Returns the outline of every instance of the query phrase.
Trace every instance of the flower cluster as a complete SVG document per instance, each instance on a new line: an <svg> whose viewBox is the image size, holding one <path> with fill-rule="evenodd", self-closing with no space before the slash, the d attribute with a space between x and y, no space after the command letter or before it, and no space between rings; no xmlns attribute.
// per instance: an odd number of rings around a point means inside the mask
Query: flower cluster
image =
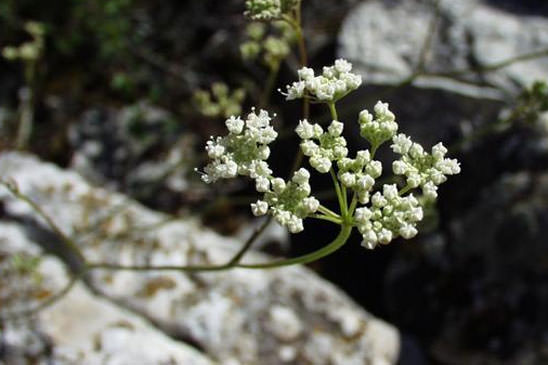
<svg viewBox="0 0 548 365"><path fill-rule="evenodd" d="M272 173L265 161L271 153L268 145L276 139L277 133L270 124L271 119L267 111L261 110L258 115L253 111L248 115L245 121L237 117L231 117L225 121L229 134L223 137L211 137L206 146L206 150L211 161L204 169L202 180L207 183L211 183L223 178L232 178L238 175L251 176L265 192L268 188L267 177Z"/></svg>
<svg viewBox="0 0 548 365"><path fill-rule="evenodd" d="M366 204L369 200L371 190L375 183L375 179L379 177L382 173L382 166L381 162L372 159L369 150L363 150L357 152L355 160L347 157L346 157L338 161L338 166L339 170L338 174L338 178L344 187L352 189L357 195L358 199L361 204Z"/></svg>
<svg viewBox="0 0 548 365"><path fill-rule="evenodd" d="M292 179L286 183L282 178L271 178L271 189L265 192L263 200L259 200L255 203L251 204L251 208L254 215L258 216L270 213L278 223L288 228L291 233L297 233L303 231L303 219L317 211L320 205L319 201L315 198L310 196L311 188L309 182L310 174L306 169L302 168L293 174Z"/></svg>
<svg viewBox="0 0 548 365"><path fill-rule="evenodd" d="M293 84L287 86L287 93L285 95L287 100L292 100L305 97L317 102L331 103L335 102L360 86L362 82L361 76L351 73L352 65L347 61L342 59L338 59L333 66L324 67L321 75L315 76L314 72L311 68L303 67L298 71L299 81L293 82Z"/></svg>
<svg viewBox="0 0 548 365"><path fill-rule="evenodd" d="M395 116L389 109L389 104L378 101L374 108L375 117L367 110L361 111L359 115L360 135L370 142L372 146L378 146L394 137L398 129L398 125L395 121Z"/></svg>
<svg viewBox="0 0 548 365"><path fill-rule="evenodd" d="M343 123L336 121L332 121L326 133L319 124L311 124L306 120L302 120L296 128L296 132L303 141L299 144L304 155L309 157L311 166L321 173L326 173L332 168L332 161L337 161L343 158L348 154L347 143L344 137L341 136L343 129Z"/></svg>
<svg viewBox="0 0 548 365"><path fill-rule="evenodd" d="M363 237L362 246L372 249L379 244L387 244L399 236L409 240L417 234L417 223L423 219L425 209L432 205L437 196L437 186L447 180L447 176L460 173L460 166L456 160L445 158L447 150L440 142L433 146L430 153L425 152L424 148L404 134L397 134L398 128L395 116L389 109L388 103L379 102L375 105L373 114L366 110L360 112L358 120L361 136L370 143L370 150L364 149L357 152L355 158L348 157L347 140L342 136L344 124L334 119L326 129L302 119L294 130L301 139L300 147L312 167L320 173L332 172L339 202L340 213L336 213L325 207L311 194L309 170L302 168L295 172L289 181L274 177L266 161L270 152L268 145L276 138L277 134L270 125L270 118L266 111L249 114L245 122L239 118L231 117L225 122L230 134L224 137L213 138L208 142L206 149L212 161L206 168L202 179L207 182L243 174L255 180L256 191L263 193L263 197L251 205L252 213L257 216L269 214L292 233L303 231L303 218L312 217L333 222L349 228L356 227ZM343 60L337 60L334 66L325 67L321 76L314 76L312 69L304 68L299 71L299 80L288 87L287 99L303 97L327 103L335 118L334 102L359 86L361 79L350 73L351 65ZM391 140L393 152L401 156L391 164L393 173L406 178L406 184L400 190L396 184L384 184L380 190L375 186L383 171L382 163L374 158L377 149L384 143ZM415 189L421 189L422 195L415 197L413 193ZM352 193L352 201L348 200L348 188Z"/></svg>
<svg viewBox="0 0 548 365"><path fill-rule="evenodd" d="M18 59L30 62L35 61L40 58L44 48L44 42L45 30L43 24L38 22L30 21L25 23L24 28L31 36L33 40L22 43L19 47L7 46L2 49L2 54L4 58L10 61L13 61Z"/></svg>
<svg viewBox="0 0 548 365"><path fill-rule="evenodd" d="M382 193L376 192L371 198L371 208L361 207L356 209L354 219L358 229L363 237L362 245L367 248L373 249L377 244L388 244L393 239L399 236L409 239L415 236L418 232L415 224L423 219L423 211L417 199L411 194L404 197L400 196L396 185L390 185L384 184Z"/></svg>
<svg viewBox="0 0 548 365"><path fill-rule="evenodd" d="M196 107L201 114L207 117L217 117L221 116L228 118L229 116L239 114L241 111L241 105L246 95L245 89L240 88L236 89L231 92L226 84L220 82L216 82L211 87L211 92L204 90L197 90L193 95L193 101Z"/></svg>
<svg viewBox="0 0 548 365"><path fill-rule="evenodd" d="M394 174L399 175L405 175L407 186L413 188L421 187L425 198L429 200L433 200L437 198L437 186L446 181L447 179L446 175L452 175L460 173L460 166L456 159L449 159L445 158L447 150L441 142L432 147L430 154L424 151L423 147L419 144L414 142L407 136L403 134L399 134L393 138L392 150L397 154L401 155L401 158L393 162L392 167Z"/></svg>
<svg viewBox="0 0 548 365"><path fill-rule="evenodd" d="M246 10L244 14L250 18L259 21L267 21L280 19L283 15L291 12L298 4L298 0L246 0Z"/></svg>
<svg viewBox="0 0 548 365"><path fill-rule="evenodd" d="M240 45L240 52L244 60L254 60L258 58L262 55L262 62L272 70L277 70L280 64L290 53L290 46L295 40L295 31L285 21L276 21L271 23L270 34L266 36L268 28L266 24L258 22L253 22L248 25L246 31L248 39Z"/></svg>

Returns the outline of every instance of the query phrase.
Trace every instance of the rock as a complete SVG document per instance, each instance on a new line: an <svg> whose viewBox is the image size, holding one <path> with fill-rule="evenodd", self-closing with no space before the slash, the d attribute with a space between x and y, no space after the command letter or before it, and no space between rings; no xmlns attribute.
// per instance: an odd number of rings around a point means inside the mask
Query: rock
<svg viewBox="0 0 548 365"><path fill-rule="evenodd" d="M103 108L89 109L83 113L81 122L74 125L69 134L70 142L75 151L71 163L72 167L91 181L119 190L125 191L132 196L144 200L157 196L159 192L168 190L179 194L186 191L189 187L187 176L193 156L193 139L188 135L175 139L178 134L173 132L180 127L171 114L167 111L144 102L140 102L130 106L118 109L112 108Z"/></svg>
<svg viewBox="0 0 548 365"><path fill-rule="evenodd" d="M336 288L304 267L295 266L271 270L234 269L230 271L188 274L170 271L92 271L90 285L108 298L151 321L160 329L171 336L191 343L215 360L233 364L269 364L290 363L335 364L396 363L399 349L399 334L394 328L366 313ZM19 188L39 204L66 234L70 234L82 248L88 260L133 265L163 265L220 264L228 261L240 247L242 241L217 235L190 218L175 219L148 209L121 195L90 186L79 175L40 161L33 157L16 153L5 153L0 156L0 175L15 180ZM5 190L0 190L4 208L10 215L30 217L40 221L27 205L10 197ZM246 254L245 260L264 261L272 258L256 252Z"/></svg>
<svg viewBox="0 0 548 365"><path fill-rule="evenodd" d="M340 33L338 54L352 62L358 72L363 75L366 83L397 85L413 75L421 61L424 47L430 36L431 43L424 55L424 74L413 81L415 87L439 88L482 99L502 99L505 93L517 94L525 87L530 86L534 81L548 78L548 18L534 15L511 13L504 9L478 0L439 0L439 17L435 16L434 2L430 0L396 0L386 1L374 0L364 2L351 12L344 22ZM460 71L500 65L511 59L540 51L544 52L544 57L533 58L485 72L462 72ZM432 32L431 23L436 18L436 28Z"/></svg>
<svg viewBox="0 0 548 365"><path fill-rule="evenodd" d="M35 363L42 364L118 364L123 365L168 363L202 365L214 363L194 349L165 335L138 316L109 302L93 294L82 283L78 283L61 300L30 317L23 317L1 321L2 337L0 363L17 364ZM1 317L34 307L38 302L32 294L46 292L40 300L44 300L64 287L70 281L62 263L56 258L50 255L43 255L38 245L28 239L20 224L0 222L0 270L3 280L10 276L10 283L5 282L0 288L0 295L21 296L18 302L2 300ZM25 254L28 261L32 257L41 259L31 274L14 277L13 259ZM29 277L33 282L29 287Z"/></svg>

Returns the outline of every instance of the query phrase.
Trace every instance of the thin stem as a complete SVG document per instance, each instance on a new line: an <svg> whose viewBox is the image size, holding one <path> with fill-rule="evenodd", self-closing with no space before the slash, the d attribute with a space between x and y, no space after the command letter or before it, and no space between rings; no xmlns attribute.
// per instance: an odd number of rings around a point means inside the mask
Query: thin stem
<svg viewBox="0 0 548 365"><path fill-rule="evenodd" d="M336 108L335 102L331 102L326 104L328 105L331 115L332 119L334 120L338 120L338 116Z"/></svg>
<svg viewBox="0 0 548 365"><path fill-rule="evenodd" d="M310 218L324 220L329 221L336 224L340 225L342 224L342 220L339 218L335 218L330 216L319 214L309 215Z"/></svg>
<svg viewBox="0 0 548 365"><path fill-rule="evenodd" d="M324 257L334 252L344 245L348 239L352 231L352 225L341 224L341 230L336 238L329 244L318 250L308 254L294 258L278 260L279 261L251 264L238 264L236 267L252 269L266 269L298 264L304 264L312 262Z"/></svg>
<svg viewBox="0 0 548 365"><path fill-rule="evenodd" d="M340 218L340 216L336 213L326 207L322 205L320 205L318 209L321 212L327 215L329 215L335 218Z"/></svg>
<svg viewBox="0 0 548 365"><path fill-rule="evenodd" d="M351 218L354 213L355 210L358 202L357 195L358 194L354 193L352 199L348 213L349 217Z"/></svg>
<svg viewBox="0 0 548 365"><path fill-rule="evenodd" d="M306 47L305 38L303 32L301 18L302 18L301 13L302 1L300 0L297 5L293 16L286 16L283 18L287 23L291 25L295 32L297 42L299 57L300 66L305 68L308 64L308 57ZM303 118L306 119L309 117L310 109L309 101L305 97L303 100Z"/></svg>
<svg viewBox="0 0 548 365"><path fill-rule="evenodd" d="M0 185L2 185L10 191L14 196L28 204L40 217L44 219L49 227L65 242L67 246L71 251L78 259L82 263L86 261L81 251L75 241L65 234L56 224L50 217L49 215L45 213L41 207L26 195L21 192L16 185L2 180L0 180Z"/></svg>
<svg viewBox="0 0 548 365"><path fill-rule="evenodd" d="M16 148L21 150L26 149L32 133L34 114L34 89L35 85L34 81L35 77L35 61L31 61L26 64L25 78L26 80L26 85L21 93L20 118L19 126L17 131L16 144Z"/></svg>
<svg viewBox="0 0 548 365"><path fill-rule="evenodd" d="M266 85L260 98L259 105L262 108L266 107L270 102L270 98L274 89L275 84L280 68L281 60L278 60L270 69L268 77L266 83Z"/></svg>
<svg viewBox="0 0 548 365"><path fill-rule="evenodd" d="M376 144L371 146L370 154L370 158L373 159L379 146L379 145Z"/></svg>
<svg viewBox="0 0 548 365"><path fill-rule="evenodd" d="M406 186L399 190L398 194L401 195L405 194L406 193L412 189L413 188L409 185L406 185Z"/></svg>
<svg viewBox="0 0 548 365"><path fill-rule="evenodd" d="M342 195L343 199L343 203L345 208L345 215L348 214L348 202L347 191L346 187L342 186L342 184L340 185L341 187Z"/></svg>
<svg viewBox="0 0 548 365"><path fill-rule="evenodd" d="M23 317L27 317L37 313L51 306L57 302L65 296L74 286L87 270L82 270L79 274L72 276L72 277L65 287L64 287L58 292L35 306L31 308L15 311L9 311L5 313L0 314L0 320L12 320L17 319Z"/></svg>
<svg viewBox="0 0 548 365"><path fill-rule="evenodd" d="M343 216L346 214L346 205L344 204L344 200L340 186L335 172L333 168L330 169L330 173L335 188L338 200L340 209Z"/></svg>
<svg viewBox="0 0 548 365"><path fill-rule="evenodd" d="M231 267L235 264L238 263L245 254L256 240L264 231L271 222L272 220L272 216L268 216L261 226L257 229L254 232L248 239L242 247L237 253L227 264L227 266Z"/></svg>

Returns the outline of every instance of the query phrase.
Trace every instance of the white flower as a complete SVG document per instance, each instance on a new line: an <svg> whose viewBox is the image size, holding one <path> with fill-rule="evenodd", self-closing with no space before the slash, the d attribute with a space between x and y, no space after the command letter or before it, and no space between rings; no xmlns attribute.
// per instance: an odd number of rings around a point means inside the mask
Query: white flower
<svg viewBox="0 0 548 365"><path fill-rule="evenodd" d="M253 215L257 216L261 216L266 214L268 211L268 204L264 201L259 200L255 203L251 203L251 208Z"/></svg>
<svg viewBox="0 0 548 365"><path fill-rule="evenodd" d="M416 228L413 226L409 224L405 224L407 225L403 225L399 230L399 233L402 237L406 239L410 239L417 235L418 232Z"/></svg>
<svg viewBox="0 0 548 365"><path fill-rule="evenodd" d="M306 67L304 67L298 70L298 75L301 80L305 80L306 81L311 79L314 78L314 73L313 69Z"/></svg>
<svg viewBox="0 0 548 365"><path fill-rule="evenodd" d="M402 161L398 160L394 161L393 162L392 167L394 174L398 175L402 175L406 173L407 169L407 164Z"/></svg>
<svg viewBox="0 0 548 365"><path fill-rule="evenodd" d="M440 141L439 143L433 146L432 149L432 157L436 160L442 160L448 151Z"/></svg>
<svg viewBox="0 0 548 365"><path fill-rule="evenodd" d="M330 170L332 165L330 160L328 158L320 156L312 156L310 159L310 165L314 168L319 172L322 173L326 173Z"/></svg>
<svg viewBox="0 0 548 365"><path fill-rule="evenodd" d="M306 84L304 81L300 81L296 82L293 82L291 86L288 85L287 88L286 100L293 100L298 99L303 97L305 92Z"/></svg>
<svg viewBox="0 0 548 365"><path fill-rule="evenodd" d="M411 147L413 143L409 137L403 134L399 134L394 137L392 141L393 141L392 148L394 152L395 153L399 154L404 155L408 154L409 150Z"/></svg>
<svg viewBox="0 0 548 365"><path fill-rule="evenodd" d="M382 173L382 163L379 161L373 160L366 166L366 170L369 175L374 178L378 178Z"/></svg>
<svg viewBox="0 0 548 365"><path fill-rule="evenodd" d="M429 200L434 200L438 197L437 190L438 189L436 185L434 185L434 183L430 181L428 181L422 186L422 190L425 197Z"/></svg>
<svg viewBox="0 0 548 365"><path fill-rule="evenodd" d="M318 209L320 205L319 201L316 198L312 197L308 197L303 200L303 207L310 212L316 212Z"/></svg>
<svg viewBox="0 0 548 365"><path fill-rule="evenodd" d="M378 234L378 239L379 243L383 244L387 244L391 242L393 235L392 231L388 230L389 229L382 228Z"/></svg>
<svg viewBox="0 0 548 365"><path fill-rule="evenodd" d="M357 208L355 211L355 220L360 224L365 224L369 221L372 216L372 212L366 207L360 207L362 208Z"/></svg>
<svg viewBox="0 0 548 365"><path fill-rule="evenodd" d="M254 20L261 21L268 21L281 19L283 15L292 11L298 4L297 0L246 0L246 10L244 14Z"/></svg>
<svg viewBox="0 0 548 365"><path fill-rule="evenodd" d="M320 148L316 143L310 140L306 140L302 142L300 146L302 151L305 156L309 156L310 157L317 154L319 152Z"/></svg>
<svg viewBox="0 0 548 365"><path fill-rule="evenodd" d="M360 130L360 135L370 142L372 146L377 147L394 137L398 129L398 125L395 121L395 116L389 109L388 104L378 101L374 108L375 118L373 118L373 115L366 110L361 111L359 116Z"/></svg>
<svg viewBox="0 0 548 365"><path fill-rule="evenodd" d="M320 205L319 201L314 197L310 196L311 188L309 183L310 173L305 168L301 168L293 174L291 181L286 182L280 178L271 178L271 190L266 191L263 199L271 209L269 211L277 222L287 228L292 233L297 233L303 230L303 219L317 211Z"/></svg>
<svg viewBox="0 0 548 365"><path fill-rule="evenodd" d="M287 86L287 92L285 95L287 100L293 100L298 98L307 97L313 100L329 103L335 102L360 86L362 81L361 76L351 73L352 65L347 61L342 59L338 59L333 66L324 66L321 75L315 76L314 71L306 67L302 68L298 71L299 81L295 82Z"/></svg>
<svg viewBox="0 0 548 365"><path fill-rule="evenodd" d="M393 170L396 175L405 175L408 188L415 188L421 186L424 196L429 200L435 200L437 197L437 185L444 183L447 179L447 175L452 175L460 173L460 165L457 160L444 158L448 150L440 143L433 146L429 155L420 144L412 142L410 138L402 134L393 137L392 148L394 152L401 155L400 159L393 162Z"/></svg>
<svg viewBox="0 0 548 365"><path fill-rule="evenodd" d="M311 125L306 121L301 121L297 127L296 131L300 138L304 139L300 146L304 155L310 157L309 161L311 166L321 173L326 173L332 168L332 161L338 161L346 157L348 151L345 138L341 136L343 128L343 124L337 121L332 121L326 133L318 124Z"/></svg>
<svg viewBox="0 0 548 365"><path fill-rule="evenodd" d="M315 130L313 125L309 123L306 119L299 121L299 123L295 130L298 136L302 139L310 139L314 137L315 135Z"/></svg>
<svg viewBox="0 0 548 365"><path fill-rule="evenodd" d="M343 59L337 59L335 62L334 67L338 73L342 74L345 73L349 73L352 69L352 64L349 62Z"/></svg>
<svg viewBox="0 0 548 365"><path fill-rule="evenodd" d="M269 157L270 151L268 145L276 139L277 134L270 124L271 118L265 110L260 110L257 115L254 110L247 116L245 122L238 117L230 117L225 123L229 133L223 137L212 137L207 143L205 148L211 161L204 169L202 180L207 183L211 183L223 178L233 178L238 174L251 177L255 179L259 177L268 177L272 172L265 161ZM261 187L265 187L265 181L256 184Z"/></svg>
<svg viewBox="0 0 548 365"><path fill-rule="evenodd" d="M342 134L344 126L343 123L334 120L328 128L328 132L331 136L336 137L340 136Z"/></svg>
<svg viewBox="0 0 548 365"><path fill-rule="evenodd" d="M398 190L395 184L390 184L392 185L385 184L383 187L383 194L385 198L389 200L393 200L397 198L399 196L398 194Z"/></svg>
<svg viewBox="0 0 548 365"><path fill-rule="evenodd" d="M346 187L350 188L355 185L356 181L356 175L352 173L348 172L343 172L339 177L340 180L342 184Z"/></svg>
<svg viewBox="0 0 548 365"><path fill-rule="evenodd" d="M378 240L377 234L372 230L369 230L363 234L363 239L362 244L365 248L372 249L376 247Z"/></svg>
<svg viewBox="0 0 548 365"><path fill-rule="evenodd" d="M364 175L359 178L356 185L357 185L356 188L358 191L362 190L360 191L370 190L373 186L375 182L375 180L369 175Z"/></svg>
<svg viewBox="0 0 548 365"><path fill-rule="evenodd" d="M259 192L265 192L269 190L270 188L270 181L268 178L264 177L258 177L255 181L256 186L256 190Z"/></svg>
<svg viewBox="0 0 548 365"><path fill-rule="evenodd" d="M293 181L298 184L300 185L309 183L308 182L310 177L310 173L305 168L301 168L295 172L293 177Z"/></svg>
<svg viewBox="0 0 548 365"><path fill-rule="evenodd" d="M225 124L230 133L236 134L240 134L243 130L244 124L244 122L238 117L231 116L230 118L226 120Z"/></svg>

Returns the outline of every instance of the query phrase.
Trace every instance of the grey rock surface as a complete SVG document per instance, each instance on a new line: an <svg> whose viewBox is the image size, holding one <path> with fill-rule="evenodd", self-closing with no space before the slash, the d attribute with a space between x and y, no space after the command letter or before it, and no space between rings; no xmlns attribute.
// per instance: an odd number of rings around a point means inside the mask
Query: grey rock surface
<svg viewBox="0 0 548 365"><path fill-rule="evenodd" d="M423 76L417 77L412 84L418 87L439 88L479 98L496 99L502 98L506 93L514 94L539 79L546 79L548 75L548 18L535 15L512 13L479 0L440 0L437 14L433 0L392 0L386 1L375 0L364 2L351 11L343 24L339 37L338 55L352 62L356 68L364 77L366 83L379 84L399 84L414 74L420 64L424 65ZM497 65L502 66L506 61L544 51L544 57L526 59L496 69L477 72L463 72L463 70L488 69Z"/></svg>
<svg viewBox="0 0 548 365"><path fill-rule="evenodd" d="M40 364L108 364L127 365L142 364L146 365L169 364L210 365L212 361L194 349L183 343L170 338L135 314L91 293L84 284L77 283L67 295L54 304L31 316L14 316L22 311L33 308L43 300L35 297L46 297L61 290L70 280L61 261L54 256L44 255L38 244L30 240L22 225L11 222L0 222L0 272L4 281L0 290L0 294L11 298L2 298L1 317L9 316L13 318L2 320L2 354L0 364L12 365L33 363ZM39 263L30 275L16 275L13 265L14 258L23 256L28 260L39 257Z"/></svg>
<svg viewBox="0 0 548 365"><path fill-rule="evenodd" d="M302 267L289 267L273 270L253 270L237 269L219 273L143 272L117 271L95 271L91 273L90 286L111 300L149 320L168 335L192 344L217 361L228 364L302 364L388 364L397 362L399 347L399 334L393 327L365 312L334 286ZM14 153L5 153L0 156L0 176L13 179L22 191L39 204L64 232L79 244L88 260L133 265L162 265L217 264L227 262L242 244L240 240L220 236L206 229L191 218L177 219L149 210L122 195L91 186L76 173L63 170L30 156ZM4 190L0 190L0 199L10 216L30 218L42 221L25 203L15 200ZM271 259L266 255L251 251L245 261L263 261Z"/></svg>
<svg viewBox="0 0 548 365"><path fill-rule="evenodd" d="M69 134L69 140L75 151L71 161L71 167L93 182L127 192L139 198L148 198L152 195L157 194L161 187L180 193L188 189L187 175L189 163L193 158L192 139L189 135L175 140L173 131L181 126L168 111L143 101L121 108L94 108L86 110L81 117L81 121L72 127ZM172 146L168 150L165 146Z"/></svg>

